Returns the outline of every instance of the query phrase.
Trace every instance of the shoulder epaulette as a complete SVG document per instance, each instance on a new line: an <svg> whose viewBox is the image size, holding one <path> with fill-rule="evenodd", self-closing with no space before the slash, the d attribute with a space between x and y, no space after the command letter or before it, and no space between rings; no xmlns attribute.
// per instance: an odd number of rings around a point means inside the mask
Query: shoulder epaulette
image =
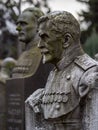
<svg viewBox="0 0 98 130"><path fill-rule="evenodd" d="M97 61L96 61L86 54L81 55L83 56L78 56L75 60L74 62L83 69L86 70L90 68L98 65Z"/></svg>

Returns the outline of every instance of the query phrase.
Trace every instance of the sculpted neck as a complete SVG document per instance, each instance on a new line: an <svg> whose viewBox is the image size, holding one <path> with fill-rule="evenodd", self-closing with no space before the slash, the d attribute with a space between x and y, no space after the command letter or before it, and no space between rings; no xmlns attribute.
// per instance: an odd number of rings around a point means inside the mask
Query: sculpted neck
<svg viewBox="0 0 98 130"><path fill-rule="evenodd" d="M63 51L62 58L57 64L56 66L58 69L59 70L60 70L68 66L74 61L76 57L84 54L84 53L83 49L82 49L80 44L74 44L70 46Z"/></svg>
<svg viewBox="0 0 98 130"><path fill-rule="evenodd" d="M39 38L37 34L28 44L27 43L26 50L32 49L30 48L37 46L38 42L39 42Z"/></svg>

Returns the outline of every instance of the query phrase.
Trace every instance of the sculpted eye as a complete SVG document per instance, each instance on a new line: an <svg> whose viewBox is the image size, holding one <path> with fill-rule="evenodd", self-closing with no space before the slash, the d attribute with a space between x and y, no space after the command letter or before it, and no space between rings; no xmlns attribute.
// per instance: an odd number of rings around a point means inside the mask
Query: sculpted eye
<svg viewBox="0 0 98 130"><path fill-rule="evenodd" d="M46 34L41 34L43 35L39 35L41 38L42 39L44 40L50 37Z"/></svg>
<svg viewBox="0 0 98 130"><path fill-rule="evenodd" d="M21 25L25 26L26 24L27 26L27 22L22 22Z"/></svg>
<svg viewBox="0 0 98 130"><path fill-rule="evenodd" d="M20 25L24 26L27 25L27 22L23 21L20 21L15 24Z"/></svg>

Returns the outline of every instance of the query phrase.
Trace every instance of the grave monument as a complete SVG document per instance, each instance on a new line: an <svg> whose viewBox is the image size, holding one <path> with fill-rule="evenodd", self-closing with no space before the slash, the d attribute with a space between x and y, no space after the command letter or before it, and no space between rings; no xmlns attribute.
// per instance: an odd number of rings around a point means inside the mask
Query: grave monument
<svg viewBox="0 0 98 130"><path fill-rule="evenodd" d="M5 129L6 121L6 98L5 100L6 94L6 80L11 77L12 73L12 70L13 68L16 64L16 60L10 57L8 57L2 60L0 66L1 64L0 73L0 130L7 130Z"/></svg>
<svg viewBox="0 0 98 130"><path fill-rule="evenodd" d="M26 130L98 130L98 63L93 59L86 54L82 49L80 43L80 27L78 22L72 14L68 12L64 11L56 11L41 17L39 20L39 25L38 32L40 37L40 41L38 45L38 46L41 51L43 59L43 63L51 63L55 65L54 69L50 72L45 88L36 90L26 101L26 105L27 105L32 108L32 112L30 114L31 119L28 126Z"/></svg>
<svg viewBox="0 0 98 130"><path fill-rule="evenodd" d="M17 61L17 63L14 69L13 68L12 78L8 80L7 81L7 123L7 130L24 130L25 128L25 105L24 103L27 97L35 90L41 87L43 87L46 82L47 77L51 68L51 66L49 65L47 66L42 64L41 59L42 57L39 49L37 46L37 45L39 41L39 37L37 33L38 22L38 18L43 15L43 12L39 9L34 7L30 7L30 8L25 9L19 17L17 21L17 28L16 28L19 33L19 34L18 38L20 42L24 42L25 44L25 50L19 57Z"/></svg>

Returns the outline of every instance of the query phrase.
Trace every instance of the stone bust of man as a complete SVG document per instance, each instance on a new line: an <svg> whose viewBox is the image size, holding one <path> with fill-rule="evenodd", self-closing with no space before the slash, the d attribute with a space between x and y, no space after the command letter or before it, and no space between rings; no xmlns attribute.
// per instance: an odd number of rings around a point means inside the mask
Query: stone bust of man
<svg viewBox="0 0 98 130"><path fill-rule="evenodd" d="M8 57L4 59L4 61L3 59L1 63L0 76L0 82L4 84L6 83L6 80L12 77L12 70L15 66L16 64L16 60L11 57Z"/></svg>
<svg viewBox="0 0 98 130"><path fill-rule="evenodd" d="M25 44L25 50L19 57L17 61L17 65L16 66L13 70L13 78L18 78L16 77L20 78L31 76L35 74L36 70L37 70L41 60L41 54L37 46L38 42L39 42L39 38L37 32L38 22L38 18L40 18L43 14L43 12L39 9L35 7L30 7L26 9L25 9L19 17L17 21L17 26L16 31L17 29L19 36L18 34L18 38L20 42L24 42Z"/></svg>
<svg viewBox="0 0 98 130"><path fill-rule="evenodd" d="M82 124L82 122L87 123L87 120L85 120L86 116L83 117L82 109L85 108L83 105L86 106L84 102L90 93L97 88L98 89L96 85L98 77L97 78L98 72L98 68L97 70L98 63L87 55L82 49L80 43L80 28L79 24L73 15L68 12L64 11L56 11L41 17L39 20L39 25L38 32L40 37L40 41L38 45L41 51L43 59L43 63L51 63L55 65L55 68L50 72L46 85L44 89L39 89L37 90L27 99L26 104L29 104L32 108L35 114L41 113L43 118L43 122L47 122L45 124L41 126L39 126L38 122L37 125L31 127L36 127L36 129L37 130L39 130L39 128L43 130L78 130L86 130L90 128L92 124L88 124L89 128L88 128ZM91 110L88 105L87 110ZM40 121L35 118L35 120ZM36 123L33 123L33 125L36 124ZM89 99L92 100L94 99ZM97 118L98 120L98 115Z"/></svg>

